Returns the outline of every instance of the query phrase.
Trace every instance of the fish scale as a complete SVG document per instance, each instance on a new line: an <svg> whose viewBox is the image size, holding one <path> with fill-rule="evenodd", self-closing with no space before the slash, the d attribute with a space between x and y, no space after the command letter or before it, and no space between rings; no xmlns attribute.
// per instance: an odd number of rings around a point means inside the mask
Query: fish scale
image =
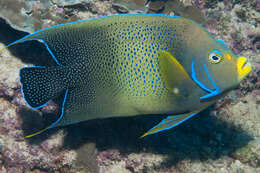
<svg viewBox="0 0 260 173"><path fill-rule="evenodd" d="M128 93L133 95L140 96L144 96L155 93L160 96L160 92L164 92L165 87L162 86L162 82L160 79L160 74L158 68L158 55L157 55L160 48L164 49L163 47L152 42L161 34L153 34L153 32L157 27L154 30L152 26L151 29L141 29L146 27L141 27L133 29L127 33L123 33L123 39L130 39L134 41L132 42L125 43L127 48L120 54L122 58L121 66L119 70L123 70L124 73L118 78L122 78L124 82L125 81L129 82L129 89L130 89ZM141 40L139 39L145 38L141 42L135 43L136 40ZM163 32L163 30L158 30L159 33ZM121 84L125 88L126 84ZM125 37L124 35L129 35ZM156 63L151 63L154 61ZM124 31L127 32L128 30Z"/></svg>

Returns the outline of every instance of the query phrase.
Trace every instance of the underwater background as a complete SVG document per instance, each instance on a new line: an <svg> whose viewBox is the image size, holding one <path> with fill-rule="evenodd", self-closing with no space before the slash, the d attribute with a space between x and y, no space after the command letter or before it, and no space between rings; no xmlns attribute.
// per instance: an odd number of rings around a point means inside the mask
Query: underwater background
<svg viewBox="0 0 260 173"><path fill-rule="evenodd" d="M24 66L43 65L54 63L45 48L36 41L28 42L9 48L0 54L0 173L64 173L193 173L207 172L218 173L260 173L260 26L260 0L0 0L0 49L12 42L30 33L46 27L82 19L121 13L161 13L186 17L196 21L204 26L218 39L222 39L238 55L247 57L253 66L253 72L242 82L238 88L209 108L190 120L170 130L140 139L139 136L166 117L158 116L140 116L125 118L114 118L93 120L60 128L51 129L42 134L29 139L23 139L25 135L42 128L57 118L57 108L54 102L39 110L32 110L27 107L20 91L18 71Z"/></svg>

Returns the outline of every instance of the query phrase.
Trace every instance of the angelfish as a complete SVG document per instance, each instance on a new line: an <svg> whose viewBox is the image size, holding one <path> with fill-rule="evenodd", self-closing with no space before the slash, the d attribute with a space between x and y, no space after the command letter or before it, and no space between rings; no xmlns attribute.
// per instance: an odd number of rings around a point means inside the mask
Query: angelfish
<svg viewBox="0 0 260 173"><path fill-rule="evenodd" d="M20 70L21 91L28 106L34 109L38 109L46 105L50 100L63 94L64 98L62 103L61 112L58 119L46 128L26 137L31 137L53 127L62 126L91 119L121 116L147 115L151 114L168 115L168 117L145 133L142 137L172 128L192 117L215 102L237 86L251 71L251 66L245 57L239 57L230 50L223 41L217 40L199 24L186 18L155 14L127 14L101 17L73 22L59 25L40 30L8 45L8 47L30 40L37 40L44 44L57 65L51 67L45 66L25 67Z"/></svg>

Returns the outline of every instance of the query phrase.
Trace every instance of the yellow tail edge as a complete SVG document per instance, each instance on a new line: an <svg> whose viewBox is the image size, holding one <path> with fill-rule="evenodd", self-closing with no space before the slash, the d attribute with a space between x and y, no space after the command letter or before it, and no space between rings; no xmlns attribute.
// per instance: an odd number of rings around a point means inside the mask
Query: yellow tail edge
<svg viewBox="0 0 260 173"><path fill-rule="evenodd" d="M147 132L145 133L141 136L139 137L140 139L145 137L146 136L150 134Z"/></svg>
<svg viewBox="0 0 260 173"><path fill-rule="evenodd" d="M22 42L23 42L24 38L23 38L19 40L17 40L11 43L4 47L5 48L0 49L0 53L1 53L5 50L11 46L18 44Z"/></svg>
<svg viewBox="0 0 260 173"><path fill-rule="evenodd" d="M27 139L35 136L42 133L50 128L48 127L46 128L45 128L36 132L26 136L24 137L27 138Z"/></svg>

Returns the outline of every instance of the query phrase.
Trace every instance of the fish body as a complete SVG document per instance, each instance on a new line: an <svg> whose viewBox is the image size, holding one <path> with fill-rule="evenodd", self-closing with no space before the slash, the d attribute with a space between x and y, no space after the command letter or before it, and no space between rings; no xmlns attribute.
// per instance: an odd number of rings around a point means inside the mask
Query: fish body
<svg viewBox="0 0 260 173"><path fill-rule="evenodd" d="M44 44L58 65L54 67L27 67L20 70L20 80L24 97L29 106L33 108L43 107L48 101L64 93L64 100L62 104L62 112L60 118L49 127L60 126L91 119L108 117L158 114L167 115L186 115L180 117L178 122L183 121L210 105L234 87L252 70L247 66L247 70L243 69L246 60L236 57L223 43L216 40L200 25L188 19L175 16L138 14L134 15L119 15L80 21L48 28L29 35L7 46L9 46L31 40L39 40ZM221 58L222 63L215 63L215 58ZM178 124L175 119L174 125ZM238 58L240 63L238 68Z"/></svg>

